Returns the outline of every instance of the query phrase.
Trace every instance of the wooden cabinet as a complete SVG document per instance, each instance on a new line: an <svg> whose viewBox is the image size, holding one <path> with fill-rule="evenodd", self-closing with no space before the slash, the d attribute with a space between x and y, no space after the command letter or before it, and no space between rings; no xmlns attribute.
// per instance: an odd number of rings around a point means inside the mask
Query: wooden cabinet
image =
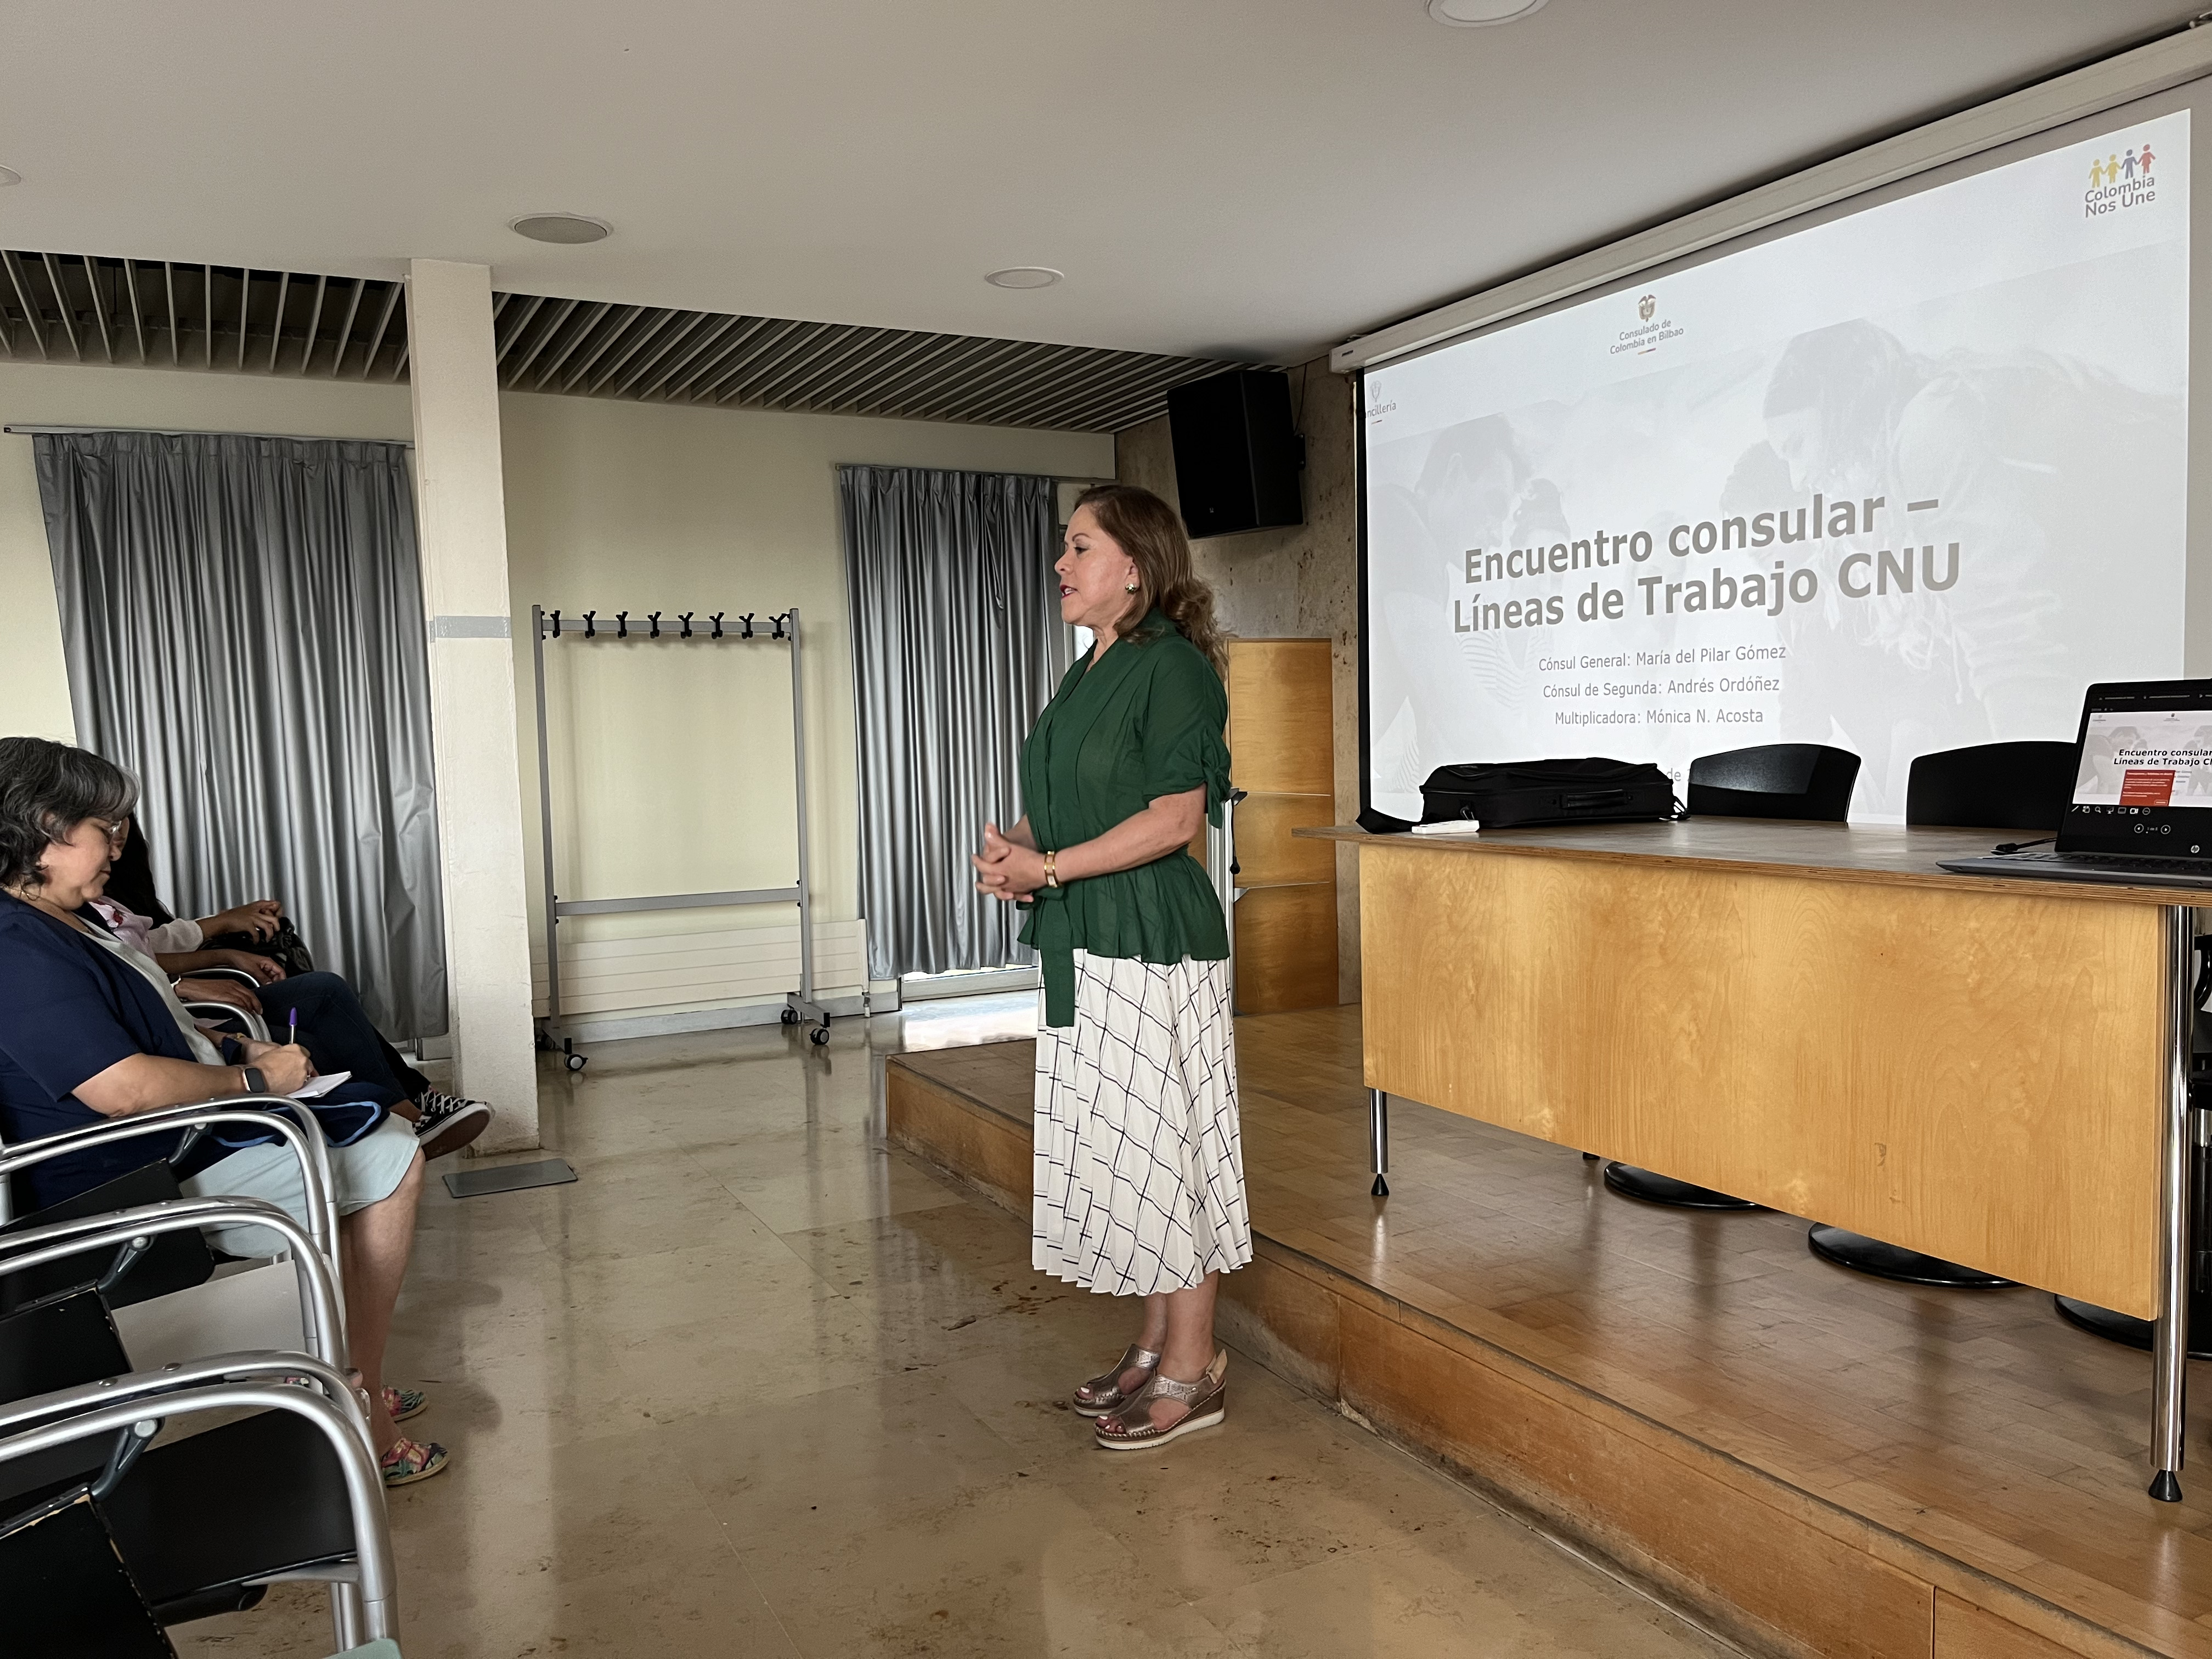
<svg viewBox="0 0 2212 1659"><path fill-rule="evenodd" d="M1265 1013L1334 1005L1338 1000L1338 924L1334 849L1331 843L1292 839L1295 828L1330 825L1334 820L1330 641L1324 639L1232 640L1228 646L1229 741L1235 786L1248 793L1235 814L1235 846L1241 897L1234 906L1237 1012Z"/></svg>

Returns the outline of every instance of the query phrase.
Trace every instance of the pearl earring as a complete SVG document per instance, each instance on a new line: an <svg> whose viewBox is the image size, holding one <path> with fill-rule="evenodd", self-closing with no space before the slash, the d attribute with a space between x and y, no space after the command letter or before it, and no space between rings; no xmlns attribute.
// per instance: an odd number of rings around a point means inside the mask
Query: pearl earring
<svg viewBox="0 0 2212 1659"><path fill-rule="evenodd" d="M1133 578L1125 584L1125 591L1133 594L1139 591L1139 583Z"/></svg>

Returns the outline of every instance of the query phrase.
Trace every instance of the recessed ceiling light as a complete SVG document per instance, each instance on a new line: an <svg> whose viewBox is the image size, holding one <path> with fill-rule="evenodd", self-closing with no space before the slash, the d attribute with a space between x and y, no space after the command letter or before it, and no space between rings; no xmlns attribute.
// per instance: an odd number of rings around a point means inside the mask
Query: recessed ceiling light
<svg viewBox="0 0 2212 1659"><path fill-rule="evenodd" d="M994 285L1010 289L1034 289L1051 286L1064 279L1064 272L1044 267L1017 266L988 273L985 280Z"/></svg>
<svg viewBox="0 0 2212 1659"><path fill-rule="evenodd" d="M1435 21L1454 27L1486 27L1514 21L1528 17L1541 8L1547 0L1427 0L1427 12Z"/></svg>
<svg viewBox="0 0 2212 1659"><path fill-rule="evenodd" d="M0 165L0 187L14 185L21 183L21 175L14 170Z"/></svg>
<svg viewBox="0 0 2212 1659"><path fill-rule="evenodd" d="M543 242L556 244L582 244L599 241L611 234L611 228L601 221L574 214L540 214L520 216L510 222L510 228L523 236Z"/></svg>

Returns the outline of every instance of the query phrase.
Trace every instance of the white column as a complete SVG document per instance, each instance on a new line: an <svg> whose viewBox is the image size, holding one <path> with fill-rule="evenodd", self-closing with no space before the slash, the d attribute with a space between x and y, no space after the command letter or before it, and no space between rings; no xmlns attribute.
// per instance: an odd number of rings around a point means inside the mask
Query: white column
<svg viewBox="0 0 2212 1659"><path fill-rule="evenodd" d="M491 1103L496 1115L477 1148L489 1152L539 1145L523 829L518 763L499 405L489 267L415 259L408 276L408 320L422 578L430 635L428 654L449 993L458 1091Z"/></svg>

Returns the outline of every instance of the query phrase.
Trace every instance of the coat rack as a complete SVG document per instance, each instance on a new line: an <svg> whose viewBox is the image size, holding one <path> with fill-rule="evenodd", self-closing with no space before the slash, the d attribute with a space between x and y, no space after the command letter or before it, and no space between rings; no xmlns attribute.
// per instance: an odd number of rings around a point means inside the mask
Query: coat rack
<svg viewBox="0 0 2212 1659"><path fill-rule="evenodd" d="M807 1024L809 1041L818 1046L829 1041L829 1014L816 998L808 830L808 804L799 612L796 607L774 617L722 612L647 613L640 623L629 611L616 612L611 626L596 610L571 615L532 605L533 650L537 690L538 750L544 868L543 908L547 951L547 1011L543 1035L547 1047L559 1047L569 1071L582 1071L587 1057L576 1053L563 1018L557 927L563 918L580 915L761 904L796 904L799 921L799 981L781 1013L785 1025ZM604 641L707 646L717 643L788 644L791 672L793 770L796 788L797 879L789 886L626 898L561 899L556 891L545 661L548 641L580 646Z"/></svg>

